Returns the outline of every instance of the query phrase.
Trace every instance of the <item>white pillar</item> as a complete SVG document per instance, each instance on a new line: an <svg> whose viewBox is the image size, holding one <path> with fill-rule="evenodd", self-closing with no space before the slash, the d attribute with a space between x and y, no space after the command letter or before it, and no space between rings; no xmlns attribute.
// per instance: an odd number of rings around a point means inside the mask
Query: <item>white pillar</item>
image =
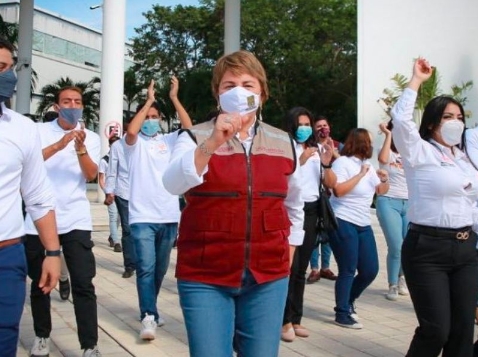
<svg viewBox="0 0 478 357"><path fill-rule="evenodd" d="M228 54L240 50L240 14L241 10L240 5L240 0L225 0L225 19L224 54Z"/></svg>
<svg viewBox="0 0 478 357"><path fill-rule="evenodd" d="M101 77L100 111L99 134L101 138L101 156L105 155L108 150L108 142L109 136L112 130L118 130L119 135L122 135L123 110L124 68L125 40L125 28L126 0L104 0L103 5L103 25L102 48ZM104 195L98 185L98 202L104 201Z"/></svg>
<svg viewBox="0 0 478 357"><path fill-rule="evenodd" d="M16 99L16 111L22 114L30 113L31 90L32 66L31 68L32 56L33 21L34 5L34 0L23 0L20 2L18 46L17 78L18 76Z"/></svg>

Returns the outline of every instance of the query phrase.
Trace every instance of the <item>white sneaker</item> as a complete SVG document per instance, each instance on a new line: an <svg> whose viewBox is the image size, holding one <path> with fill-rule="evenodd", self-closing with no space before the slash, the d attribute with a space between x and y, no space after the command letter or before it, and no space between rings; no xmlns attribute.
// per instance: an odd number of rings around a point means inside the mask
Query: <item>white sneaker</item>
<svg viewBox="0 0 478 357"><path fill-rule="evenodd" d="M404 276L400 276L399 278L398 289L398 294L404 296L410 295L409 294L409 293Z"/></svg>
<svg viewBox="0 0 478 357"><path fill-rule="evenodd" d="M32 357L36 357L49 356L50 348L49 349L50 342L50 338L45 338L35 337L35 339L32 347L30 351L30 356Z"/></svg>
<svg viewBox="0 0 478 357"><path fill-rule="evenodd" d="M143 340L148 340L146 341L154 340L156 331L157 323L156 323L153 315L148 315L146 314L142 321L142 326L140 334L140 338Z"/></svg>
<svg viewBox="0 0 478 357"><path fill-rule="evenodd" d="M161 327L161 326L165 325L165 321L160 315L157 322L157 327Z"/></svg>
<svg viewBox="0 0 478 357"><path fill-rule="evenodd" d="M390 284L388 293L385 295L388 300L392 301L396 301L398 298L398 286L396 285L391 285Z"/></svg>
<svg viewBox="0 0 478 357"><path fill-rule="evenodd" d="M91 349L88 349L84 350L83 357L100 357L102 356L97 346L96 346Z"/></svg>

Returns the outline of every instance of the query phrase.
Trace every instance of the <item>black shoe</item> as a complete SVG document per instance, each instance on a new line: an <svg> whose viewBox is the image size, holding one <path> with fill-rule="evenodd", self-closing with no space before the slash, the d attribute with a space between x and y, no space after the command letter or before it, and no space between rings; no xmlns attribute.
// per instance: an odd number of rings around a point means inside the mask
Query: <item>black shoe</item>
<svg viewBox="0 0 478 357"><path fill-rule="evenodd" d="M128 268L127 267L122 275L123 278L129 278L134 275L134 269Z"/></svg>
<svg viewBox="0 0 478 357"><path fill-rule="evenodd" d="M122 252L122 247L120 243L115 243L114 246L114 252Z"/></svg>
<svg viewBox="0 0 478 357"><path fill-rule="evenodd" d="M109 245L110 247L114 247L114 243L115 244L111 236L109 236L108 239Z"/></svg>
<svg viewBox="0 0 478 357"><path fill-rule="evenodd" d="M59 281L59 290L60 296L62 300L68 300L68 299L70 295L70 283L68 278L67 280L63 281Z"/></svg>

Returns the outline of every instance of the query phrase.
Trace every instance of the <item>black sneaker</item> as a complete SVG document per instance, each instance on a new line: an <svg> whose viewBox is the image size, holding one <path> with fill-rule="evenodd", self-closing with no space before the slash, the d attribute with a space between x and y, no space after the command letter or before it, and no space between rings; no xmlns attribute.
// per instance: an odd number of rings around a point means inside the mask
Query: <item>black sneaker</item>
<svg viewBox="0 0 478 357"><path fill-rule="evenodd" d="M68 299L70 295L70 284L69 279L64 280L66 281L59 281L59 290L60 296L62 300L68 300Z"/></svg>
<svg viewBox="0 0 478 357"><path fill-rule="evenodd" d="M358 322L350 316L345 316L347 317L336 317L335 322L337 325L345 328L354 329L362 329L363 327L363 325L362 324Z"/></svg>
<svg viewBox="0 0 478 357"><path fill-rule="evenodd" d="M108 239L109 245L110 247L114 247L114 243L115 244L111 236L109 236Z"/></svg>
<svg viewBox="0 0 478 357"><path fill-rule="evenodd" d="M120 243L115 243L114 246L114 252L122 252L122 247Z"/></svg>
<svg viewBox="0 0 478 357"><path fill-rule="evenodd" d="M128 268L127 267L122 275L123 278L129 278L134 275L134 269Z"/></svg>

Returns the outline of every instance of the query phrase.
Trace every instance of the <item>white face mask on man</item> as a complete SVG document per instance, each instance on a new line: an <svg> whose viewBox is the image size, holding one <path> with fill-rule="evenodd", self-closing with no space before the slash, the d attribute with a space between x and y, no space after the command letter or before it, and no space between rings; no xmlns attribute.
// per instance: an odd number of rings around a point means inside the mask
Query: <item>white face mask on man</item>
<svg viewBox="0 0 478 357"><path fill-rule="evenodd" d="M447 145L452 146L458 145L461 141L464 129L464 125L463 121L456 119L448 120L443 123L440 128L440 132L442 139Z"/></svg>
<svg viewBox="0 0 478 357"><path fill-rule="evenodd" d="M260 105L260 95L252 92L240 86L237 86L219 95L219 103L222 111L226 113L238 113L242 116L257 110Z"/></svg>

